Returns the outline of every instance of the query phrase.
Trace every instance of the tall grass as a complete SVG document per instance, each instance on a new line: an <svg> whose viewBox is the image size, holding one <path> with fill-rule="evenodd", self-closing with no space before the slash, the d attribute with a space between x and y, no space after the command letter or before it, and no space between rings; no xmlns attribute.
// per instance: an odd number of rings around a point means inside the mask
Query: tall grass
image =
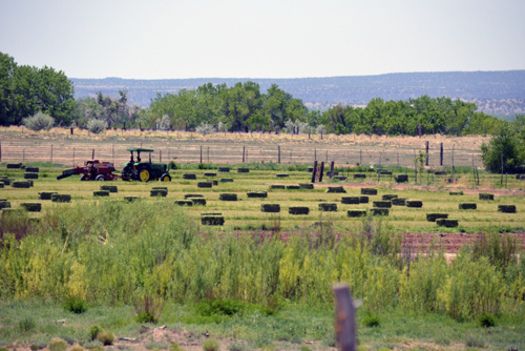
<svg viewBox="0 0 525 351"><path fill-rule="evenodd" d="M53 208L43 214L39 225L23 237L5 233L0 244L0 300L22 300L37 299L62 302L73 296L94 303L130 304L146 296L169 302L186 303L215 299L230 299L259 304L272 310L282 300L306 306L333 307L331 286L334 282L345 281L370 313L380 314L392 307L401 306L409 310L445 313L457 319L471 319L484 312L511 314L522 321L525 310L523 299L525 284L523 265L509 264L504 274L498 263L479 250L465 248L452 265L448 266L441 253L417 255L414 260L402 258L399 238L389 234L389 228L371 217L364 219L357 233L337 238L330 225L317 226L318 230L304 230L283 242L278 236L246 235L215 231L200 232L181 210L167 201L126 203L108 201L97 204ZM31 219L21 216L17 219L21 225ZM0 224L4 229L5 223L2 217Z"/></svg>

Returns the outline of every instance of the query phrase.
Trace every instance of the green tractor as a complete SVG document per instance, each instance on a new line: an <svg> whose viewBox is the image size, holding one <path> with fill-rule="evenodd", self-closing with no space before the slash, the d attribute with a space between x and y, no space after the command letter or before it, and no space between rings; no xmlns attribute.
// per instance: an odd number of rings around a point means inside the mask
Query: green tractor
<svg viewBox="0 0 525 351"><path fill-rule="evenodd" d="M171 182L171 177L168 172L168 168L166 164L162 163L151 163L151 154L155 150L142 148L129 148L128 150L131 154L130 160L125 166L121 174L123 180L129 180L127 181L135 180L144 182L156 180L159 180L163 182ZM140 152L149 152L149 162L141 162ZM134 152L136 152L136 159L134 159Z"/></svg>

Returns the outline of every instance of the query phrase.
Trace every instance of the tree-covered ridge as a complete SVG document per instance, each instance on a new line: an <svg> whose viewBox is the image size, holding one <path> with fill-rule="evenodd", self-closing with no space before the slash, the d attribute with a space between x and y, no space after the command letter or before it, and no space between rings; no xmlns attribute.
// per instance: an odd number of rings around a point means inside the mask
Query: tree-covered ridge
<svg viewBox="0 0 525 351"><path fill-rule="evenodd" d="M52 68L46 66L39 68L23 65L19 66L9 55L0 52L0 125L20 125L23 118L31 116L40 111L54 117L56 125L70 125L74 104L74 87L62 71L56 71Z"/></svg>
<svg viewBox="0 0 525 351"><path fill-rule="evenodd" d="M323 113L321 123L327 127L327 131L342 134L352 133L361 134L394 135L403 135L432 134L438 133L456 135L493 133L499 124L499 120L493 116L487 115L482 112L476 112L477 108L475 104L443 97L435 98L424 96L406 101L386 101L380 98L372 99L364 108L338 105Z"/></svg>

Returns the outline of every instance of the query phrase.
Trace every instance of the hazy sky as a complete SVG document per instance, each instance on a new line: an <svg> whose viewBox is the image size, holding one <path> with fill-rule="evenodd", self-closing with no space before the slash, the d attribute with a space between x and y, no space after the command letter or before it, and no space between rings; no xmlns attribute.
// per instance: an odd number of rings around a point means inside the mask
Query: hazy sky
<svg viewBox="0 0 525 351"><path fill-rule="evenodd" d="M114 77L144 79L194 78L291 78L360 75L406 72L464 71L525 69L525 0L517 0L275 0L0 0L0 51L13 57L18 64L41 67L45 65L64 71L69 78L97 78Z"/></svg>

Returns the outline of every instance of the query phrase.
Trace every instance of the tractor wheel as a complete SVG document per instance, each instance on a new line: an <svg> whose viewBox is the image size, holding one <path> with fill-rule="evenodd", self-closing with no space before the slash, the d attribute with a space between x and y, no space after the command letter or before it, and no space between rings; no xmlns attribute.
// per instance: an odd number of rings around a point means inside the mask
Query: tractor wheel
<svg viewBox="0 0 525 351"><path fill-rule="evenodd" d="M171 182L171 176L167 173L166 173L162 175L160 179L163 182Z"/></svg>
<svg viewBox="0 0 525 351"><path fill-rule="evenodd" d="M145 182L149 181L150 179L150 174L149 170L144 168L138 171L138 177L140 181Z"/></svg>
<svg viewBox="0 0 525 351"><path fill-rule="evenodd" d="M98 181L106 181L105 176L102 174L100 174L96 176L95 180Z"/></svg>
<svg viewBox="0 0 525 351"><path fill-rule="evenodd" d="M87 174L82 174L82 176L80 178L81 181L87 181L89 178Z"/></svg>

